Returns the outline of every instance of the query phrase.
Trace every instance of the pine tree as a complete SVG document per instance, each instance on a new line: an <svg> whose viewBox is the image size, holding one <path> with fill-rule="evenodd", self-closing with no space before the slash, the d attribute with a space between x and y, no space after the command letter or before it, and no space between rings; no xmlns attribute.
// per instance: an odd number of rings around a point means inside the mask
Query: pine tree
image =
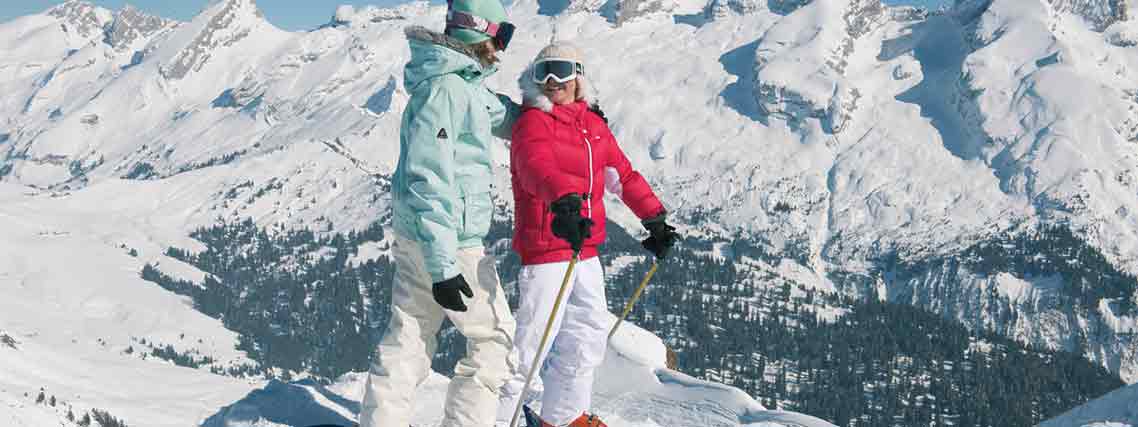
<svg viewBox="0 0 1138 427"><path fill-rule="evenodd" d="M91 412L96 423L101 427L128 427L127 424L120 419L114 417L109 412L97 409L92 409Z"/></svg>

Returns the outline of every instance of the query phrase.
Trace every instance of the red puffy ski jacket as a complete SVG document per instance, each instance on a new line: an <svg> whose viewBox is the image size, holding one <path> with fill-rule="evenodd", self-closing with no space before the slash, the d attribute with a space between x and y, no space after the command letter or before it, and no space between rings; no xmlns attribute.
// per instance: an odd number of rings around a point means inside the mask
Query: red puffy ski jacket
<svg viewBox="0 0 1138 427"><path fill-rule="evenodd" d="M526 265L566 261L573 255L568 242L553 235L551 230L552 216L549 207L552 202L570 193L578 193L584 198L581 214L594 220L591 236L584 243L579 259L587 259L597 255L597 246L604 242L606 221L603 195L606 189L620 196L626 205L642 220L664 214L664 208L643 177L634 170L603 119L589 110L584 100L570 104L552 106L552 111L529 107L521 115L513 128L511 151L512 184L515 203L515 233L512 246Z"/></svg>

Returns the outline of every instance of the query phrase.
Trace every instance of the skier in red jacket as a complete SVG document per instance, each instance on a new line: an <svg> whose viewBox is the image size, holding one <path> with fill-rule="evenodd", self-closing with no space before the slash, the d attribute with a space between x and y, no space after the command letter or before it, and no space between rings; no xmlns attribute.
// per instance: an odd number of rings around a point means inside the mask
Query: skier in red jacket
<svg viewBox="0 0 1138 427"><path fill-rule="evenodd" d="M590 107L581 50L562 42L545 47L520 79L526 105L512 132L511 168L515 210L514 250L520 255L523 265L518 281L521 298L516 315L517 329L514 348L521 364L501 390L498 424L508 425L519 398L532 399L540 392L542 426L604 427L596 416L585 413L590 408L594 372L604 358L608 328L612 326L605 296L605 285L597 248L605 240L605 190L617 195L640 218L651 235L642 244L658 258L664 258L678 236L666 222L666 210L642 176L631 166L600 113ZM574 251L580 255L544 349L545 368L532 390L545 390L525 396L520 395L564 275Z"/></svg>

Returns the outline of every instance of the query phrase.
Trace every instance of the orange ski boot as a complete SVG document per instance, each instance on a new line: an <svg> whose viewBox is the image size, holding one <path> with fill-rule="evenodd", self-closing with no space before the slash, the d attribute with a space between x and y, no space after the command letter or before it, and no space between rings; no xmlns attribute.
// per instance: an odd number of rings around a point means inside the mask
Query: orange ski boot
<svg viewBox="0 0 1138 427"><path fill-rule="evenodd" d="M607 427L607 425L600 420L600 418L595 415L584 413L566 426L568 427ZM557 427L541 419L527 406L524 409L524 413L527 423L527 427Z"/></svg>
<svg viewBox="0 0 1138 427"><path fill-rule="evenodd" d="M607 427L607 425L600 420L600 418L593 414L583 413L582 415L572 422L570 423L568 427Z"/></svg>

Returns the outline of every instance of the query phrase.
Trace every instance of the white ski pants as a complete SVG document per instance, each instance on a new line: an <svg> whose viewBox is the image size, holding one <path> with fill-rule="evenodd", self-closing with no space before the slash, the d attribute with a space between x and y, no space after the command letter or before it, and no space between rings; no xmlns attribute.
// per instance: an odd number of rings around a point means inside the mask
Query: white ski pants
<svg viewBox="0 0 1138 427"><path fill-rule="evenodd" d="M486 255L482 247L459 249L457 258L463 276L473 291L474 297L465 300L469 311L457 312L444 309L433 300L432 282L426 269L421 244L397 235L394 242L395 276L392 288L392 316L384 336L373 355L361 406L360 427L408 427L412 420L415 388L429 376L432 357L437 347L436 334L446 316L467 339L467 354L457 365L448 390L442 427L493 427L500 388L515 369L511 351L515 322L510 312L505 294L500 285L494 258Z"/></svg>
<svg viewBox="0 0 1138 427"><path fill-rule="evenodd" d="M520 302L517 314L517 330L514 349L518 359L518 368L503 388L498 411L498 425L508 425L519 399L524 398L527 402L541 398L541 416L545 421L557 426L569 424L590 407L595 370L603 361L607 343L607 329L612 325L606 302L603 269L597 256L576 265L551 330L545 348L541 349L545 363L540 370L540 378L535 378L527 396L521 396L526 376L534 359L569 262L561 262L523 266L518 279Z"/></svg>

